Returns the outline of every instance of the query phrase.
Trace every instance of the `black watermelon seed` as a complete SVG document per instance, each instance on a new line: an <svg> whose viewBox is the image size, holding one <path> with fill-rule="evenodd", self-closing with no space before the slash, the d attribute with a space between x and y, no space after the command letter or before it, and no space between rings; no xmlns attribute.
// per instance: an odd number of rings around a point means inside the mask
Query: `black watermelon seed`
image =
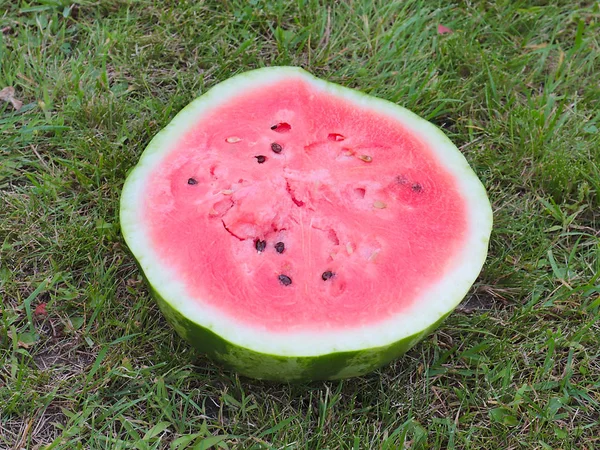
<svg viewBox="0 0 600 450"><path fill-rule="evenodd" d="M282 242L277 242L275 245L275 249L277 252L278 253L283 253L285 249L285 244Z"/></svg>
<svg viewBox="0 0 600 450"><path fill-rule="evenodd" d="M258 163L261 164L265 162L266 161L266 157L263 155L259 155L254 157L256 158Z"/></svg>
<svg viewBox="0 0 600 450"><path fill-rule="evenodd" d="M272 151L278 154L281 153L282 149L282 146L279 144L274 142L274 143L271 144L271 147Z"/></svg>
<svg viewBox="0 0 600 450"><path fill-rule="evenodd" d="M421 192L423 190L422 186L418 183L414 183L411 188L415 192Z"/></svg>
<svg viewBox="0 0 600 450"><path fill-rule="evenodd" d="M255 242L255 247L256 249L259 253L264 251L266 247L266 241L264 240L256 239Z"/></svg>
<svg viewBox="0 0 600 450"><path fill-rule="evenodd" d="M292 284L292 281L290 277L286 275L282 274L278 276L278 278L281 284L285 286L288 286Z"/></svg>
<svg viewBox="0 0 600 450"><path fill-rule="evenodd" d="M325 281L333 277L334 275L335 274L331 271L324 271L322 275L322 279Z"/></svg>
<svg viewBox="0 0 600 450"><path fill-rule="evenodd" d="M196 185L198 183L196 179L192 178L189 178L187 182L189 186L190 185Z"/></svg>

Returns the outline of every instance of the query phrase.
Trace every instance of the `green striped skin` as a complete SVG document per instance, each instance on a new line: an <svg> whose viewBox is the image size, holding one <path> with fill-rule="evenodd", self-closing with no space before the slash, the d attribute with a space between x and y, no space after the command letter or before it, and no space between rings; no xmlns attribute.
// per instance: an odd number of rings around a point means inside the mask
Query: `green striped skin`
<svg viewBox="0 0 600 450"><path fill-rule="evenodd" d="M233 344L204 327L188 319L166 302L148 282L152 294L167 320L181 337L202 353L225 367L245 376L257 379L286 382L305 382L317 380L331 380L364 375L390 362L403 354L440 325L448 315L444 316L430 327L417 334L407 337L387 346L347 352L341 352L309 357L288 357L261 353Z"/></svg>

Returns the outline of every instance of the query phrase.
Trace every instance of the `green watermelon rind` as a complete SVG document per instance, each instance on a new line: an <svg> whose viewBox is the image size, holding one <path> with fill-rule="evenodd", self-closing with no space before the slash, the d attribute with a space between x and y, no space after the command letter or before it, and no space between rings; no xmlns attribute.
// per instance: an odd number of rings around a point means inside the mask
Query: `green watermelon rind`
<svg viewBox="0 0 600 450"><path fill-rule="evenodd" d="M136 166L127 178L122 192L120 217L122 233L150 287L153 295L166 318L181 336L205 354L242 374L255 378L285 381L344 378L368 373L401 355L432 331L450 314L465 296L478 275L485 260L492 226L492 211L485 189L461 153L440 129L408 110L393 103L316 78L302 69L294 67L269 67L240 74L220 83L185 107L148 145ZM356 332L334 332L327 335L278 336L265 336L227 318L205 305L199 305L186 297L184 287L177 284L176 275L158 264L140 223L138 207L146 176L169 152L170 145L187 129L201 119L203 112L232 99L246 87L250 88L287 77L300 77L314 84L316 88L394 117L403 122L435 147L436 156L449 167L463 188L461 192L468 199L472 237L459 262L459 267L426 295L431 302L427 311L412 313L411 317L400 320L393 318L386 323Z"/></svg>
<svg viewBox="0 0 600 450"><path fill-rule="evenodd" d="M354 351L337 352L318 356L305 357L276 355L256 352L232 343L185 317L160 296L156 290L151 287L151 292L164 316L180 336L200 352L229 369L233 370L242 375L256 379L291 382L307 382L319 380L333 380L364 375L385 365L406 352L438 327L450 313L448 313L431 326L421 332L405 338L386 346Z"/></svg>

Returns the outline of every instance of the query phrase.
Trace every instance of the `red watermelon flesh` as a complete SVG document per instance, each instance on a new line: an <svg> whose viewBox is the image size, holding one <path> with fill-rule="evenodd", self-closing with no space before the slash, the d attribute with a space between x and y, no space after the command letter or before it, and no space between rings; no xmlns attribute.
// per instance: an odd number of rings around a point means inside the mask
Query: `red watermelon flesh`
<svg viewBox="0 0 600 450"><path fill-rule="evenodd" d="M333 98L325 92L315 92L305 80L291 79L237 96L235 104L223 105L203 117L173 145L175 149L152 175L145 201L145 221L152 226L152 242L158 255L181 275L192 296L249 325L275 331L337 329L373 324L397 314L417 300L423 290L443 276L464 241L466 228L466 208L452 176L440 165L428 145L419 135L376 111L357 109L351 102Z"/></svg>
<svg viewBox="0 0 600 450"><path fill-rule="evenodd" d="M123 234L163 313L179 334L204 353L243 374L253 377L288 381L341 378L367 373L403 353L439 325L467 293L485 261L492 224L491 208L483 186L457 148L439 129L400 106L319 79L298 68L274 67L247 72L220 83L181 111L150 143L126 181L121 200L120 221Z"/></svg>

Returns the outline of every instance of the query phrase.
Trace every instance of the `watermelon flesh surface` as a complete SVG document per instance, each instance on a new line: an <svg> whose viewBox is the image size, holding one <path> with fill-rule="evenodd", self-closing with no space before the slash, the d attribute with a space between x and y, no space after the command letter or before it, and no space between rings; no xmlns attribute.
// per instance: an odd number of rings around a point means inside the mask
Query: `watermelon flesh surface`
<svg viewBox="0 0 600 450"><path fill-rule="evenodd" d="M491 211L484 189L460 153L436 127L397 106L317 79L297 68L268 68L231 78L191 104L151 143L125 185L121 206L121 219L124 235L165 315L183 337L216 359L249 376L286 380L345 377L367 372L397 356L436 326L460 301L476 277L485 258L491 225Z"/></svg>
<svg viewBox="0 0 600 450"><path fill-rule="evenodd" d="M466 207L455 183L419 136L375 111L357 109L349 101L340 101L323 92L314 92L307 81L292 79L254 90L211 112L174 144L175 149L153 174L146 198L146 225L151 225L152 241L158 256L178 272L194 298L222 310L225 314L251 326L275 331L335 329L374 324L400 312L418 298L421 291L441 278L464 240L466 229ZM282 242L284 250L279 254L274 245ZM292 284L281 283L280 275L288 277ZM329 272L334 275L324 281L323 274ZM279 130L281 122L287 125L284 133Z"/></svg>

